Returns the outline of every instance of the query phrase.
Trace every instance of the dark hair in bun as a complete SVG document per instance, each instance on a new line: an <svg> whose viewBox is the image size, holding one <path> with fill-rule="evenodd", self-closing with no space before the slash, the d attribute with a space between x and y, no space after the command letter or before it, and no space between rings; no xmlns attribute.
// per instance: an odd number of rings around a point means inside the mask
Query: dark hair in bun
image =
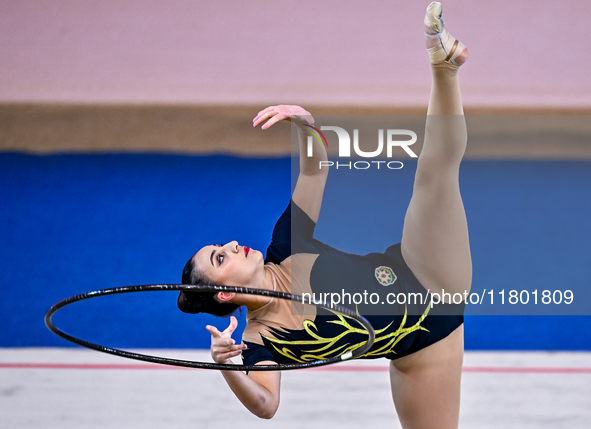
<svg viewBox="0 0 591 429"><path fill-rule="evenodd" d="M228 317L239 307L237 304L226 302L220 302L215 299L217 292L181 291L178 298L177 303L180 310L186 313L196 314L199 313L206 313L220 317ZM184 267L182 273L182 284L212 286L217 285L205 276L194 261L194 257L191 257Z"/></svg>

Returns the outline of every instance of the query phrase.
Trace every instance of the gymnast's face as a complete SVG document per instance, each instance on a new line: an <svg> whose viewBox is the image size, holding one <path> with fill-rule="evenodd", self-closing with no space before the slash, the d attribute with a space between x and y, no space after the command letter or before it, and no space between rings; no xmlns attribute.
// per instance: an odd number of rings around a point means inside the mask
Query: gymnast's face
<svg viewBox="0 0 591 429"><path fill-rule="evenodd" d="M224 245L215 245L205 246L196 253L194 257L194 261L201 270L203 274L215 283L230 286L253 286L253 279L259 277L261 272L264 272L264 259L262 253L256 250L243 246L239 246L235 240Z"/></svg>

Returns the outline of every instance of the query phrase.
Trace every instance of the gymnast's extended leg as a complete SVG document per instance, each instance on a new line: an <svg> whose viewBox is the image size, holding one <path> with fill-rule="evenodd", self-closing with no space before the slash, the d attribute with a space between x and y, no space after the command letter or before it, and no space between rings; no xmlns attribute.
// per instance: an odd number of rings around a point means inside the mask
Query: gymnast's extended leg
<svg viewBox="0 0 591 429"><path fill-rule="evenodd" d="M458 68L467 58L467 51L444 31L440 15L440 4L434 3L429 6L425 33L435 33L435 37L426 37L432 64L432 87L428 110L424 145L419 157L413 193L405 218L401 248L403 258L424 287L434 292L462 293L470 289L472 270L467 223L458 183L459 166L466 147L467 135L457 75ZM392 361L390 372L393 399L402 425L405 429L432 428L444 429L457 428L459 419L460 388L463 359L463 324L444 339L411 355Z"/></svg>
<svg viewBox="0 0 591 429"><path fill-rule="evenodd" d="M423 286L433 292L445 291L462 293L470 289L472 274L472 268L466 217L459 187L459 167L466 148L467 134L457 73L458 66L445 61L437 64L432 64L432 87L427 115L424 144L418 162L412 198L405 217L401 247L402 254L406 262ZM455 60L460 64L468 57L465 49ZM427 45L437 44L434 49L440 47L439 40L427 37Z"/></svg>

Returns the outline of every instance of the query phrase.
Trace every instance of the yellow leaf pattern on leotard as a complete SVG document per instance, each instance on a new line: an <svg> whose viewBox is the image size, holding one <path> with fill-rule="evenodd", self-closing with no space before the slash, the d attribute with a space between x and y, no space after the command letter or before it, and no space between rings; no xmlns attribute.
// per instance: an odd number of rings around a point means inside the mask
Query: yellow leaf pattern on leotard
<svg viewBox="0 0 591 429"><path fill-rule="evenodd" d="M348 322L354 318L330 311L339 319L326 322L343 326L343 331L334 337L323 337L318 334L318 329L313 321L307 319L303 323L303 328L311 339L307 340L284 340L262 335L274 348L281 355L297 362L308 362L325 359L357 350L368 342L364 341L353 344L347 343L338 347L337 343L348 335L355 334L369 334L364 327L356 328ZM412 326L406 328L407 316L407 307L401 322L396 331L380 336L389 329L393 322L381 329L375 331L375 338L374 345L370 351L358 358L384 356L391 353L395 353L395 347L404 337L417 330L429 331L420 325L428 315L431 305L428 305L418 321ZM307 350L299 356L288 346L302 346L300 345L319 346L316 348Z"/></svg>

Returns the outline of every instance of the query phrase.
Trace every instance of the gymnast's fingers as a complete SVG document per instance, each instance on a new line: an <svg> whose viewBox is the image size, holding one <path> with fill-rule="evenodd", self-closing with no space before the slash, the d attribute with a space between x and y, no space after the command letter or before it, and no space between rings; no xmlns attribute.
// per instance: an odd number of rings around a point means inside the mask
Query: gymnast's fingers
<svg viewBox="0 0 591 429"><path fill-rule="evenodd" d="M269 112L276 111L278 106L270 106L258 112L253 121L254 123L256 120L256 119Z"/></svg>
<svg viewBox="0 0 591 429"><path fill-rule="evenodd" d="M230 347L224 346L218 346L212 345L211 349L212 355L213 356L217 356L219 357L220 355L233 352Z"/></svg>
<svg viewBox="0 0 591 429"><path fill-rule="evenodd" d="M285 119L290 119L290 115L284 112L282 112L275 115L264 124L261 128L261 129L265 130L272 126L273 125L278 122Z"/></svg>
<svg viewBox="0 0 591 429"><path fill-rule="evenodd" d="M213 357L215 362L222 363L233 357L237 356L241 354L241 350L236 351L217 354Z"/></svg>
<svg viewBox="0 0 591 429"><path fill-rule="evenodd" d="M213 344L217 347L225 347L229 349L229 348L235 344L235 340L229 337L225 337L215 338L216 337L212 338L212 344Z"/></svg>
<svg viewBox="0 0 591 429"><path fill-rule="evenodd" d="M279 114L279 112L275 110L270 110L265 112L264 112L256 117L253 121L253 127L257 127L259 124L272 117Z"/></svg>
<svg viewBox="0 0 591 429"><path fill-rule="evenodd" d="M212 335L212 337L217 338L221 338L222 334L216 327L209 325L207 325L206 328Z"/></svg>
<svg viewBox="0 0 591 429"><path fill-rule="evenodd" d="M240 351L247 349L246 345L242 344L235 345L215 344L213 344L211 349L213 354L218 355L218 356L225 353L229 353L242 352Z"/></svg>
<svg viewBox="0 0 591 429"><path fill-rule="evenodd" d="M230 324L223 332L223 334L225 334L228 336L230 336L234 331L237 328L238 324L237 319L233 316L231 316Z"/></svg>
<svg viewBox="0 0 591 429"><path fill-rule="evenodd" d="M275 110L278 106L270 106L258 112L257 117L266 112L271 110Z"/></svg>
<svg viewBox="0 0 591 429"><path fill-rule="evenodd" d="M238 345L234 345L231 347L231 351L235 351L248 349L246 344L236 344Z"/></svg>

